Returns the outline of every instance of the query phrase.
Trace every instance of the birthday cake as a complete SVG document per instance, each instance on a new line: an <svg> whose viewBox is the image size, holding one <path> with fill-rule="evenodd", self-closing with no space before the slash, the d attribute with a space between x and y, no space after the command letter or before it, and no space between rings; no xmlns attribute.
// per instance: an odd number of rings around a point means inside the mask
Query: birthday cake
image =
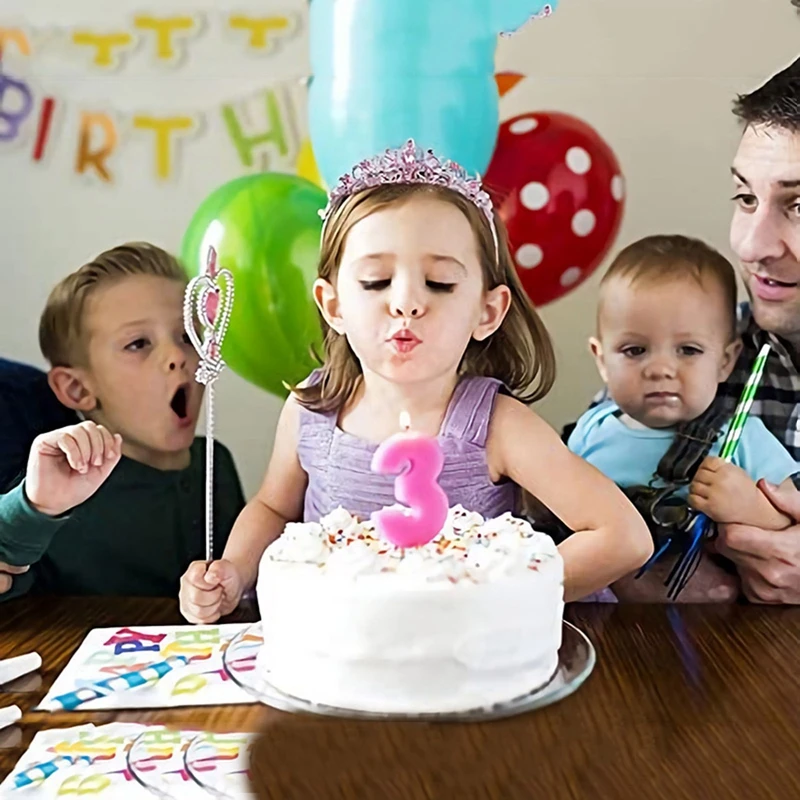
<svg viewBox="0 0 800 800"><path fill-rule="evenodd" d="M458 506L451 508L440 534L421 547L400 549L382 538L371 521L360 521L340 507L317 523L292 523L263 553L257 587L264 639L257 663L270 684L284 693L313 703L360 711L391 713L461 712L502 703L527 694L549 682L556 670L562 633L563 599L563 562L552 540L510 513L489 521Z"/></svg>

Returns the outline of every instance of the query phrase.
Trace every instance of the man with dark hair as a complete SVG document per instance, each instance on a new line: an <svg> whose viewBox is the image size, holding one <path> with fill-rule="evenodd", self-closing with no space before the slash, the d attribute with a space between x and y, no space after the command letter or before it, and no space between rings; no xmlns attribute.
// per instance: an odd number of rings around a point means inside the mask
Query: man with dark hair
<svg viewBox="0 0 800 800"><path fill-rule="evenodd" d="M730 231L730 244L739 261L740 273L750 299L739 309L743 351L729 380L720 387L720 393L731 415L747 380L757 353L765 342L771 344L771 353L751 414L758 416L796 461L800 459L800 58L756 90L734 100L734 111L744 130L731 168L735 206ZM758 486L776 508L796 523L779 533L742 525L722 525L712 547L736 567L736 573L721 566L712 556L706 557L679 599L690 602L731 601L742 592L749 601L782 604L800 604L800 493L790 484L781 491L761 480ZM661 563L637 581L630 575L612 587L622 601L665 601L664 578L673 564Z"/></svg>
<svg viewBox="0 0 800 800"><path fill-rule="evenodd" d="M737 97L733 110L745 128L732 167L735 207L730 232L731 247L740 260L740 273L751 302L744 307L742 323L743 353L729 382L722 388L732 407L744 386L756 354L765 342L773 347L753 410L796 459L800 461L800 58L752 93ZM764 492L776 507L795 520L795 526L778 534L743 526L721 526L717 550L736 564L744 593L751 601L800 605L800 493L779 496L770 485L761 485Z"/></svg>

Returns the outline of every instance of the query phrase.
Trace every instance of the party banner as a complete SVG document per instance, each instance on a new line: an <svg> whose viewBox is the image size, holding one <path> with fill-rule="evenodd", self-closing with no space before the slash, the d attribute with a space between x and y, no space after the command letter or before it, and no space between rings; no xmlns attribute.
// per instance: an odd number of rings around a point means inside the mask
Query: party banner
<svg viewBox="0 0 800 800"><path fill-rule="evenodd" d="M161 113L143 113L125 116L106 110L80 110L71 131L60 125L60 138L74 141L74 173L93 178L102 183L112 183L115 175L114 163L126 134L147 138L152 149L151 172L158 181L168 180L176 174L182 151L207 128L213 111ZM234 152L246 172L293 169L301 144L297 133L295 88L291 84L269 87L246 97L222 103L217 111ZM32 80L0 71L0 153L13 146L26 151L33 162L42 161L53 144L56 115L63 110L64 101L36 89Z"/></svg>
<svg viewBox="0 0 800 800"><path fill-rule="evenodd" d="M160 67L179 67L186 57L203 48L203 37L222 30L231 51L260 56L273 54L288 40L296 36L302 29L298 15L277 8L268 13L201 11L179 14L136 13L110 28L95 26L90 23L66 27L20 25L0 22L0 57L6 50L28 56L55 52L92 70L113 71L123 68L134 58L144 60Z"/></svg>
<svg viewBox="0 0 800 800"><path fill-rule="evenodd" d="M29 748L0 787L0 796L11 797L17 794L35 800L68 796L95 796L112 800L138 800L155 796L185 800L213 797L240 798L244 800L255 796L250 789L249 756L256 735L249 733L215 733L122 723L113 723L100 726L88 725L43 731L36 734Z"/></svg>
<svg viewBox="0 0 800 800"><path fill-rule="evenodd" d="M102 183L113 183L115 175L114 163L126 134L148 139L152 151L151 172L158 181L169 180L176 175L182 151L207 128L212 112L143 113L125 116L110 111L80 110L72 130L61 129L60 138L72 138L75 147L74 170L77 175L93 178ZM293 170L301 145L296 123L296 101L290 86L276 85L244 98L222 103L218 111L229 141L245 172ZM54 118L64 105L63 101L35 89L32 81L0 72L0 153L13 146L25 149L33 162L42 161L53 144Z"/></svg>
<svg viewBox="0 0 800 800"><path fill-rule="evenodd" d="M100 184L113 184L123 143L144 139L152 151L149 171L159 183L176 176L184 150L218 121L244 171L293 171L301 146L297 123L304 79L281 81L248 95L221 101L216 108L190 109L122 114L115 108L72 106L67 100L52 93L36 75L37 56L55 54L76 62L89 73L120 72L134 59L143 59L158 67L180 68L194 51L204 46L203 37L221 28L232 51L261 56L273 56L283 42L301 30L297 15L277 12L266 14L218 14L201 12L178 15L136 14L117 28L102 30L89 24L66 29L0 25L0 154L11 149L28 156L32 162L43 162L58 143L71 149L75 156L71 160L75 174Z"/></svg>
<svg viewBox="0 0 800 800"><path fill-rule="evenodd" d="M84 711L107 709L156 708L254 703L254 698L231 680L223 665L223 653L231 640L247 624L223 624L212 626L177 626L92 629L36 710L76 710ZM237 664L237 671L255 669L255 655L247 663ZM76 695L93 699L77 704Z"/></svg>

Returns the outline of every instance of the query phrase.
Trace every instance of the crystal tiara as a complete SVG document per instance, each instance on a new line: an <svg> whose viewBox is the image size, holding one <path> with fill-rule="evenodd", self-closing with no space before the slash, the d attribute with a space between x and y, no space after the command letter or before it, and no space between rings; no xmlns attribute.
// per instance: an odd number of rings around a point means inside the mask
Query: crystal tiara
<svg viewBox="0 0 800 800"><path fill-rule="evenodd" d="M351 173L343 175L329 193L327 206L319 212L325 222L332 212L344 199L368 188L392 183L403 184L423 184L448 188L460 194L474 204L488 219L496 245L497 239L494 221L492 201L488 193L483 190L479 176L470 174L458 164L452 161L438 158L433 152L417 146L413 139L409 139L401 148L388 149L383 153L362 161L354 167Z"/></svg>

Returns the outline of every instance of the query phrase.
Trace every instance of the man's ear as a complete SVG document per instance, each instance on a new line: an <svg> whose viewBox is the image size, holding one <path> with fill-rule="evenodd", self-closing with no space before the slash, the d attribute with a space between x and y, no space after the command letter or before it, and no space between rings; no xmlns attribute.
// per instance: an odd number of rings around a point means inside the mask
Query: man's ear
<svg viewBox="0 0 800 800"><path fill-rule="evenodd" d="M81 369L68 367L52 367L48 373L48 384L61 404L76 411L89 412L97 408L97 399Z"/></svg>
<svg viewBox="0 0 800 800"><path fill-rule="evenodd" d="M329 327L340 334L344 334L344 329L339 311L339 303L335 288L329 281L322 279L317 279L313 286L313 293L314 299L322 315Z"/></svg>
<svg viewBox="0 0 800 800"><path fill-rule="evenodd" d="M605 363L603 350L601 342L595 337L590 337L589 342L590 351L594 358L597 369L604 383L608 383L607 371Z"/></svg>
<svg viewBox="0 0 800 800"><path fill-rule="evenodd" d="M719 372L718 382L723 383L729 378L741 353L743 346L741 339L737 337L736 339L726 346L722 363Z"/></svg>

